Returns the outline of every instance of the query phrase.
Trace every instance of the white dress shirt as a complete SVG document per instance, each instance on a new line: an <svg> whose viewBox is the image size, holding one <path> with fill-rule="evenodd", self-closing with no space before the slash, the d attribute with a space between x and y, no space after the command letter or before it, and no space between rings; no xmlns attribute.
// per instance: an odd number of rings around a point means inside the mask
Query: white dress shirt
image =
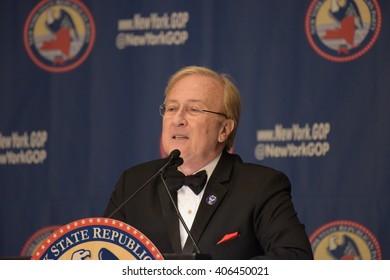
<svg viewBox="0 0 390 280"><path fill-rule="evenodd" d="M221 156L221 154L212 161L204 167L200 169L196 172L194 174L200 171L205 170L207 174L207 179L206 184L202 191L197 195L187 186L184 186L177 191L177 195L178 207L179 211L183 218L183 219L190 230L192 225L198 209L200 203L208 183L209 179L215 168ZM186 231L184 227L180 221L180 236L182 249L184 246L188 236Z"/></svg>

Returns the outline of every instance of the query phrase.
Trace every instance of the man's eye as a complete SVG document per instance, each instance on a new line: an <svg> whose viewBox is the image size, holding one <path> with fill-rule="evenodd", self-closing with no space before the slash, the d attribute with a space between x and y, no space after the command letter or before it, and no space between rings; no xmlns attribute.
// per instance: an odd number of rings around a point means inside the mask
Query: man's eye
<svg viewBox="0 0 390 280"><path fill-rule="evenodd" d="M171 106L167 107L166 108L166 112L168 112L172 113L177 111L178 110L177 107Z"/></svg>
<svg viewBox="0 0 390 280"><path fill-rule="evenodd" d="M198 108L196 107L190 107L189 110L191 113L196 113L194 114L199 113L202 111Z"/></svg>

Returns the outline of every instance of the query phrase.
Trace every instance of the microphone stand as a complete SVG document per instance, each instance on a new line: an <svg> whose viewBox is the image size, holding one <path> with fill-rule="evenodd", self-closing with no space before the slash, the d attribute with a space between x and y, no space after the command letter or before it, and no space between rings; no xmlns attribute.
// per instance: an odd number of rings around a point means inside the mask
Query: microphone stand
<svg viewBox="0 0 390 280"><path fill-rule="evenodd" d="M161 172L160 177L164 185L165 189L176 212L178 217L190 239L195 249L195 253L199 254L201 253L199 248L192 235L180 212L177 207L166 183L162 174Z"/></svg>
<svg viewBox="0 0 390 280"><path fill-rule="evenodd" d="M165 181L162 173L161 172L160 176L163 183L165 189L174 208L178 217L190 239L190 240L194 247L195 251L195 253L179 254L163 254L165 259L174 260L190 259L193 260L211 260L212 258L210 254L201 253L201 252L190 231L178 209L178 208L173 198Z"/></svg>
<svg viewBox="0 0 390 280"><path fill-rule="evenodd" d="M180 154L180 150L176 150L172 151L167 162L147 181L130 196L124 201L112 212L107 217L107 218L111 218L121 209L135 196L146 186L151 182L160 174L170 165L173 163L175 165L179 165L183 162L181 158L179 158Z"/></svg>

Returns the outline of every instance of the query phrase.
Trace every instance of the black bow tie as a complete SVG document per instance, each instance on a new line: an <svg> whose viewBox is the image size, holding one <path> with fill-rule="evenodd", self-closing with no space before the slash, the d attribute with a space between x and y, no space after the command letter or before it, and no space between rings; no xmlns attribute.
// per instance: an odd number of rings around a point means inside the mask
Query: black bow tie
<svg viewBox="0 0 390 280"><path fill-rule="evenodd" d="M205 170L203 170L193 175L189 175L187 176L182 173L175 168L169 168L164 173L168 187L171 191L176 191L180 189L183 185L190 187L193 192L197 195L202 191L205 184L207 180L207 174Z"/></svg>

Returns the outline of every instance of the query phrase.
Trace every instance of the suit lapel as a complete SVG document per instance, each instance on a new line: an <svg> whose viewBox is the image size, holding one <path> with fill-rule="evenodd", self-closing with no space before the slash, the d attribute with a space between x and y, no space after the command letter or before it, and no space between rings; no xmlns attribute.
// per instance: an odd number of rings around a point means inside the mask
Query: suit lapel
<svg viewBox="0 0 390 280"><path fill-rule="evenodd" d="M223 151L221 158L208 182L203 196L200 204L193 224L191 228L191 233L193 236L196 243L198 244L201 237L207 225L220 204L221 204L228 190L222 183L229 180L233 165L234 160L234 156L231 155ZM190 239L188 237L183 249L183 253L192 253L194 248Z"/></svg>
<svg viewBox="0 0 390 280"><path fill-rule="evenodd" d="M180 244L179 221L175 210L162 182L158 184L158 189L164 218L167 225L170 240L174 253L182 253L181 244ZM174 199L177 205L177 194L172 195Z"/></svg>
<svg viewBox="0 0 390 280"><path fill-rule="evenodd" d="M207 186L198 210L193 224L191 229L191 233L193 236L196 243L198 243L209 221L215 212L222 201L228 190L223 186L216 182L210 180ZM183 249L183 253L192 253L194 248L192 243L188 237ZM208 199L214 199L215 203L210 205L205 201Z"/></svg>

